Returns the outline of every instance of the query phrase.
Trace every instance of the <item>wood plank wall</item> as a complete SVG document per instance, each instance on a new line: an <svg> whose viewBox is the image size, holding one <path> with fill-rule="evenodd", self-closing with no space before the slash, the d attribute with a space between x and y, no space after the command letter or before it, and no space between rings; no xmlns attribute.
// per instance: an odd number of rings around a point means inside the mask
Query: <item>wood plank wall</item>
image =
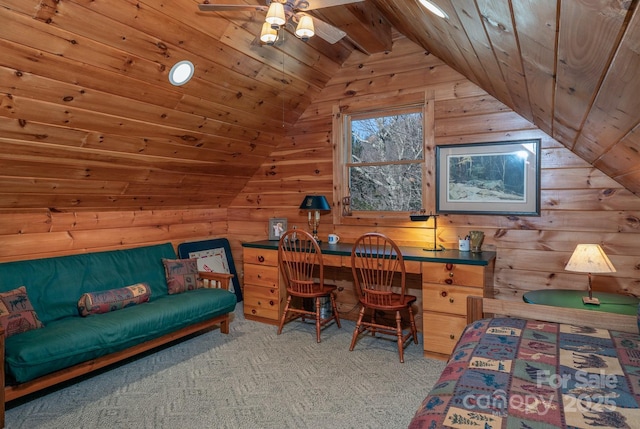
<svg viewBox="0 0 640 429"><path fill-rule="evenodd" d="M541 203L542 215L538 217L468 215L439 216L438 242L452 248L457 238L472 229L485 230L485 249L497 251L494 292L498 299L521 301L523 292L544 288L584 289L587 284L587 275L565 272L564 267L577 243L599 242L618 270L612 275L594 275L594 288L640 295L640 247L637 243L640 224L640 199L456 72L406 39L395 40L392 52L364 58L354 54L303 115L288 135L229 207L229 231L237 266L241 270L241 242L267 238L268 217L286 217L290 226L306 227L305 213L297 209L305 194L320 193L331 199L338 184L333 182L332 110L338 105L340 109L384 102L391 104L419 93L430 94L434 101L434 127L425 133L434 135L430 145L432 166L435 145L540 138L542 142ZM321 239L331 232L336 233L346 242L353 241L359 234L369 231L384 232L402 244L419 246L432 240L431 231L405 219L340 218L335 198L333 214L322 216L319 232ZM331 274L345 289L339 296L342 311L348 311L355 302L347 273ZM434 195L435 183L431 174L427 179Z"/></svg>
<svg viewBox="0 0 640 429"><path fill-rule="evenodd" d="M77 212L59 213L48 210L24 212L9 212L0 214L0 262L58 256L89 252L129 248L152 244L171 242L175 249L181 242L202 240L214 237L226 236L227 225L226 221L227 209L204 209L197 210L122 211L112 212Z"/></svg>

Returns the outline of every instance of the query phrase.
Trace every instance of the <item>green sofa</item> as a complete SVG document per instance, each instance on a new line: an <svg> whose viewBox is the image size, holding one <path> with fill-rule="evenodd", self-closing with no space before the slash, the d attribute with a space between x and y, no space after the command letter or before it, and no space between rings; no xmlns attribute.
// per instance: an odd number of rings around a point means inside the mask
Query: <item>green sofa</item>
<svg viewBox="0 0 640 429"><path fill-rule="evenodd" d="M25 286L32 305L44 327L4 338L4 373L6 377L1 417L4 417L5 402L98 368L189 334L219 324L223 333L229 333L229 314L235 310L236 295L225 288L203 288L169 296L162 258L178 259L171 243L137 248L4 263L0 264L0 293ZM145 281L150 287L152 293L148 302L101 314L79 317L78 301L82 294L120 288Z"/></svg>

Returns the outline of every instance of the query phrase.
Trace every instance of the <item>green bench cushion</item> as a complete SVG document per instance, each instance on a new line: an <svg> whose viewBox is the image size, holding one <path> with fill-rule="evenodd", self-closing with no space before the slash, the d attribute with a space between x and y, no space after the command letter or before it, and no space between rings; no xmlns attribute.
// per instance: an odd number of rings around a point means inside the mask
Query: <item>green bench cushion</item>
<svg viewBox="0 0 640 429"><path fill-rule="evenodd" d="M7 375L21 383L58 370L92 359L131 347L142 342L156 338L192 324L231 312L236 308L236 296L231 292L220 289L200 289L176 295L165 295L143 304L108 313L82 317L76 316L48 322L45 328L27 332L7 338L5 356Z"/></svg>

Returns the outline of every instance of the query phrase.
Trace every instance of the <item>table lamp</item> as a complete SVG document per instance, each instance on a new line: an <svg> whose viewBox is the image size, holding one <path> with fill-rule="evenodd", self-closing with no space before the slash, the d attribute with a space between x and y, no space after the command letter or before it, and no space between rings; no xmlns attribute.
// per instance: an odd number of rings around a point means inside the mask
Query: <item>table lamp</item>
<svg viewBox="0 0 640 429"><path fill-rule="evenodd" d="M570 259L566 265L565 270L570 271L588 273L588 297L583 297L583 304L599 305L600 301L592 296L592 273L599 273L616 272L615 268L599 244L578 244L575 249Z"/></svg>
<svg viewBox="0 0 640 429"><path fill-rule="evenodd" d="M319 225L320 215L320 211L330 211L331 207L325 197L321 195L306 195L299 209L308 210L308 221L309 227L312 231L313 237L319 244L321 241L316 233Z"/></svg>

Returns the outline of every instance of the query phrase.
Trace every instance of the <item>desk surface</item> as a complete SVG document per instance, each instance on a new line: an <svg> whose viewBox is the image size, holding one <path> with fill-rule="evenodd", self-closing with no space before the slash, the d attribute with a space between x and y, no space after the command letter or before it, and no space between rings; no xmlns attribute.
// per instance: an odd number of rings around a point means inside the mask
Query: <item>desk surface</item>
<svg viewBox="0 0 640 429"><path fill-rule="evenodd" d="M546 290L527 291L523 296L523 300L528 303L546 305L569 308L583 309L629 315L636 315L638 310L639 299L632 296L603 292L593 291L593 297L600 299L600 305L584 304L581 298L588 295L587 290L576 290L556 289Z"/></svg>
<svg viewBox="0 0 640 429"><path fill-rule="evenodd" d="M425 250L421 247L399 246L405 261L433 262L488 266L496 256L496 253L492 251L483 251L479 253L465 252L457 250L449 250L437 251ZM347 243L329 244L323 241L320 245L322 254L345 256L350 256L352 251L353 243ZM255 242L247 242L242 244L243 247L261 248L265 249L278 250L278 240L264 240Z"/></svg>

